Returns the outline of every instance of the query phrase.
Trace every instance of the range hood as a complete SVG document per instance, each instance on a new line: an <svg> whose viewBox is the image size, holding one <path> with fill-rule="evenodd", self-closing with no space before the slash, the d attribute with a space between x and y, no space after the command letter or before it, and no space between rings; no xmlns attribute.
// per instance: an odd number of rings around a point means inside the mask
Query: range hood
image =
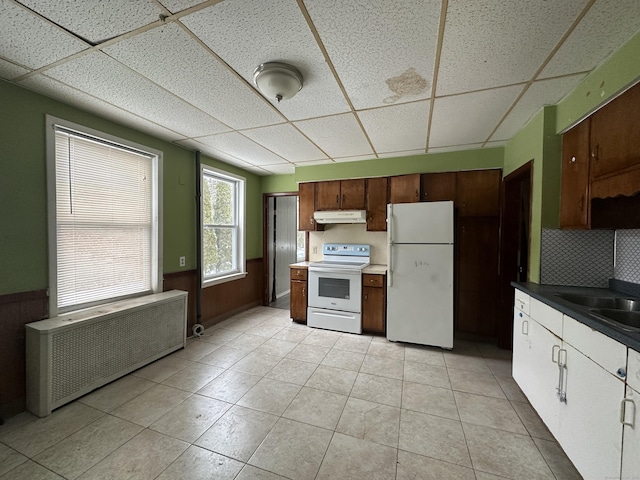
<svg viewBox="0 0 640 480"><path fill-rule="evenodd" d="M320 224L347 224L366 223L366 211L362 210L337 210L335 211L318 211L314 212L314 220Z"/></svg>

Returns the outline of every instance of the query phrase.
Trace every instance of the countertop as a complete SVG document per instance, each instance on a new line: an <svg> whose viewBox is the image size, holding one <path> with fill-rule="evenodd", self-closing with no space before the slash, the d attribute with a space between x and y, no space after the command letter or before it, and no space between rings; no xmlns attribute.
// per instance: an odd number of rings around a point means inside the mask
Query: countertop
<svg viewBox="0 0 640 480"><path fill-rule="evenodd" d="M524 282L512 282L513 286L542 302L571 317L597 331L635 350L640 352L640 332L627 332L594 316L589 313L589 307L580 306L569 302L556 295L560 293L568 293L604 297L618 297L633 298L633 296L613 290L605 288L575 287L567 286L547 285Z"/></svg>
<svg viewBox="0 0 640 480"><path fill-rule="evenodd" d="M386 274L387 266L382 264L372 264L364 268L362 273L369 274ZM289 265L290 268L307 268L311 262L307 261L302 261L304 262L299 262Z"/></svg>

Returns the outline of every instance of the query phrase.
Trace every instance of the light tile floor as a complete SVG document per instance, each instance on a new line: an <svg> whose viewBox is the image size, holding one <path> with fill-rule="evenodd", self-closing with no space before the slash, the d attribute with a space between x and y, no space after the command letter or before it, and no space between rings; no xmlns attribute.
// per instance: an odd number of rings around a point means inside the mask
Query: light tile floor
<svg viewBox="0 0 640 480"><path fill-rule="evenodd" d="M190 479L364 479L577 479L581 478L510 377L510 353L486 344L457 341L452 351L387 342L384 338L317 330L290 322L288 311L259 306L205 331L204 337L189 340L187 347L55 411L51 416L39 419L26 412L9 419L0 429L0 479Z"/></svg>

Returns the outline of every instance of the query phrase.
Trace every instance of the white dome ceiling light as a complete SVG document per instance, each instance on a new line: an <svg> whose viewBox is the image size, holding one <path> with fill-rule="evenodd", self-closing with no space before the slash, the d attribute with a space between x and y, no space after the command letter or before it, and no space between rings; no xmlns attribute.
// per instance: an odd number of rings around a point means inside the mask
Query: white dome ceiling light
<svg viewBox="0 0 640 480"><path fill-rule="evenodd" d="M255 85L264 96L271 100L275 99L279 103L283 100L287 100L295 96L297 92L301 90L303 83L303 77L299 70L292 66L284 63L276 62L268 62L260 65L256 68L253 74L253 80Z"/></svg>

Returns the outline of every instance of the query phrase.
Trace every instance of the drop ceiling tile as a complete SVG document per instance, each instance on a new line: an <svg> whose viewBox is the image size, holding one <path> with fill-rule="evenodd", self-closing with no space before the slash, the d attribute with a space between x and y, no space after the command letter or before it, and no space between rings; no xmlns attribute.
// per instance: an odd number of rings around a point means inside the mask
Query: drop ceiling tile
<svg viewBox="0 0 640 480"><path fill-rule="evenodd" d="M185 139L175 142L177 144L195 151L198 150L203 154L220 161L243 168L247 168L252 166L251 164L226 153L219 150L196 139Z"/></svg>
<svg viewBox="0 0 640 480"><path fill-rule="evenodd" d="M172 23L125 40L104 49L106 53L170 91L174 93L225 124L235 129L246 128L282 123L284 119L246 85L241 81L177 24Z"/></svg>
<svg viewBox="0 0 640 480"><path fill-rule="evenodd" d="M115 37L159 20L159 15L165 13L153 0L106 0L59 0L53 1L31 0L20 0L20 2L78 36L94 44L100 43L110 38Z"/></svg>
<svg viewBox="0 0 640 480"><path fill-rule="evenodd" d="M250 138L254 141L291 162L295 162L326 159L327 156L290 124L282 124L280 125L272 126L242 131L242 134Z"/></svg>
<svg viewBox="0 0 640 480"><path fill-rule="evenodd" d="M337 0L305 0L305 4L352 103L358 110L392 103L412 101L429 97L432 83L441 4L441 0L417 0L409 2L374 0L341 1Z"/></svg>
<svg viewBox="0 0 640 480"><path fill-rule="evenodd" d="M360 161L370 160L378 158L374 155L372 154L370 155L354 156L346 157L342 157L336 158L333 160L337 163L353 162Z"/></svg>
<svg viewBox="0 0 640 480"><path fill-rule="evenodd" d="M457 145L442 147L431 147L427 150L429 154L436 153L443 153L460 151L478 149L482 148L483 143L473 143L471 144L461 145Z"/></svg>
<svg viewBox="0 0 640 480"><path fill-rule="evenodd" d="M160 3L171 12L175 14L202 2L202 0L159 0L159 4Z"/></svg>
<svg viewBox="0 0 640 480"><path fill-rule="evenodd" d="M75 107L100 116L107 119L164 140L172 142L185 137L183 135L131 113L97 98L43 75L35 75L16 83L22 86L42 95L50 97Z"/></svg>
<svg viewBox="0 0 640 480"><path fill-rule="evenodd" d="M3 78L7 80L11 80L25 74L31 71L13 63L0 58L0 78Z"/></svg>
<svg viewBox="0 0 640 480"><path fill-rule="evenodd" d="M0 9L2 13L0 17L0 57L29 68L36 69L86 49L88 45L10 0L0 0Z"/></svg>
<svg viewBox="0 0 640 480"><path fill-rule="evenodd" d="M381 154L379 154L379 158L394 158L410 156L426 154L424 145L422 148L413 150L406 150L402 151L388 152Z"/></svg>
<svg viewBox="0 0 640 480"><path fill-rule="evenodd" d="M304 162L295 162L295 165L300 167L307 166L318 165L335 163L330 159L326 159L324 160L320 160Z"/></svg>
<svg viewBox="0 0 640 480"><path fill-rule="evenodd" d="M488 137L522 90L523 86L512 86L490 90L435 99L430 133L429 146L429 151L434 147L441 147L470 144L486 141Z"/></svg>
<svg viewBox="0 0 640 480"><path fill-rule="evenodd" d="M392 152L425 148L429 113L429 101L421 101L412 103L390 106L357 112L360 119L377 153L386 152Z"/></svg>
<svg viewBox="0 0 640 480"><path fill-rule="evenodd" d="M492 140L507 140L511 138L545 105L552 105L556 104L577 86L586 75L585 73L571 76L534 82L530 87L491 137Z"/></svg>
<svg viewBox="0 0 640 480"><path fill-rule="evenodd" d="M438 78L437 92L438 96L523 82L531 78L580 13L586 2L582 0L549 1L543 0L513 0L506 2L491 0L449 0Z"/></svg>
<svg viewBox="0 0 640 480"><path fill-rule="evenodd" d="M640 29L640 2L636 0L597 0L585 16L549 62L541 74L543 78L571 73L591 70L598 65L612 53L633 36Z"/></svg>
<svg viewBox="0 0 640 480"><path fill-rule="evenodd" d="M319 118L295 122L295 125L310 139L332 158L362 155L373 155L372 150L356 119L353 114L343 114L341 115Z"/></svg>
<svg viewBox="0 0 640 480"><path fill-rule="evenodd" d="M267 176L272 174L264 169L265 168L251 166L246 168L246 170L257 175L262 176Z"/></svg>
<svg viewBox="0 0 640 480"><path fill-rule="evenodd" d="M295 174L295 167L293 164L287 163L288 164L270 165L261 167L268 172L275 174Z"/></svg>
<svg viewBox="0 0 640 480"><path fill-rule="evenodd" d="M78 89L155 123L188 137L193 137L228 130L225 126L203 112L186 103L102 53L94 52L48 70L47 75Z"/></svg>
<svg viewBox="0 0 640 480"><path fill-rule="evenodd" d="M289 63L299 69L303 76L303 88L294 98L279 104L273 99L269 99L288 119L295 120L346 112L350 109L312 33L295 0L260 0L258 8L254 0L235 0L219 3L182 18L182 22L248 82L253 85L253 71L262 63L273 61Z"/></svg>
<svg viewBox="0 0 640 480"><path fill-rule="evenodd" d="M235 132L221 134L202 137L197 139L199 142L212 147L220 151L253 165L261 166L277 164L281 164L285 162L283 158L273 153L240 134Z"/></svg>

